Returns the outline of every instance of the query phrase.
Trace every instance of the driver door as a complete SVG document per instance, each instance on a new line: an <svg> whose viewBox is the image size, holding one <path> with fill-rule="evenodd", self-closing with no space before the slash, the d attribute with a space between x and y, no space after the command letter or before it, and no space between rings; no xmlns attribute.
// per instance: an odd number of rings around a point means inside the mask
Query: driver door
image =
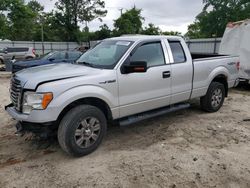
<svg viewBox="0 0 250 188"><path fill-rule="evenodd" d="M120 113L120 117L125 117L130 115L135 114L165 106L167 106L170 104L171 92L171 68L167 54L163 53L166 52L165 47L161 41L153 41L151 42L141 43L136 47L132 53L124 63L124 64L132 62L141 61L147 62L147 71L142 73L134 73L124 74L120 71L118 72L119 94Z"/></svg>

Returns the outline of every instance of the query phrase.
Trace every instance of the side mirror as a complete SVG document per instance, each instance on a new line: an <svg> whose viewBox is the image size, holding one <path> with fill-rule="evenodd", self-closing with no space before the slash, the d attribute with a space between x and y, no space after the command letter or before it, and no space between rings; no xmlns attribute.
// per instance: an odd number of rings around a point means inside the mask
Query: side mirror
<svg viewBox="0 0 250 188"><path fill-rule="evenodd" d="M6 50L3 52L6 54L8 54L8 51Z"/></svg>
<svg viewBox="0 0 250 188"><path fill-rule="evenodd" d="M52 58L49 58L49 61L54 61L56 59Z"/></svg>
<svg viewBox="0 0 250 188"><path fill-rule="evenodd" d="M130 64L126 65L123 66L122 72L123 74L136 73L142 73L147 72L147 62L143 61L137 61L133 62L130 62Z"/></svg>

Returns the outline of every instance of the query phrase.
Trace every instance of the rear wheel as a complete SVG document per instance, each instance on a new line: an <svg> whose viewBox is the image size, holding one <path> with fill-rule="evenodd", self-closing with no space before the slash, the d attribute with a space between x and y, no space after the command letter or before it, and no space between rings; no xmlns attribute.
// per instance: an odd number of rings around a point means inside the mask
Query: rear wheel
<svg viewBox="0 0 250 188"><path fill-rule="evenodd" d="M202 96L200 101L201 105L201 108L206 111L209 112L216 112L220 109L224 102L225 96L225 89L224 85L218 82L212 82L209 87L207 93L203 98Z"/></svg>
<svg viewBox="0 0 250 188"><path fill-rule="evenodd" d="M0 60L0 64L4 64L3 60L1 58Z"/></svg>
<svg viewBox="0 0 250 188"><path fill-rule="evenodd" d="M107 125L105 116L102 111L97 108L93 106L87 105L80 105L70 110L62 120L59 126L58 133L58 140L60 145L64 151L74 156L83 156L89 154L98 148L103 138L106 133Z"/></svg>

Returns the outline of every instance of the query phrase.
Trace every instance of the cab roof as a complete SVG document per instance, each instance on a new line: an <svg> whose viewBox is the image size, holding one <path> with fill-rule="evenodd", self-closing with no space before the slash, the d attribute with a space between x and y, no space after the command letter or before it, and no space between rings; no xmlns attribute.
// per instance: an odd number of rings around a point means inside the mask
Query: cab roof
<svg viewBox="0 0 250 188"><path fill-rule="evenodd" d="M160 39L158 40L165 39L173 39L171 40L175 39L180 40L183 38L179 36L174 36L158 35L122 35L124 36L117 37L106 39L107 40L118 40L133 41L133 42L145 40L155 40Z"/></svg>

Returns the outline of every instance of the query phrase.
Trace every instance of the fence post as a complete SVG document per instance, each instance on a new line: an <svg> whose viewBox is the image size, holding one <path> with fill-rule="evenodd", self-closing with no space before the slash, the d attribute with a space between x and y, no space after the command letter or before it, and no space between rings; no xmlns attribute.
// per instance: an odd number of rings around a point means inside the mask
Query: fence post
<svg viewBox="0 0 250 188"><path fill-rule="evenodd" d="M35 46L35 41L33 41L33 47L36 51Z"/></svg>
<svg viewBox="0 0 250 188"><path fill-rule="evenodd" d="M67 42L67 52L69 49L69 42Z"/></svg>
<svg viewBox="0 0 250 188"><path fill-rule="evenodd" d="M217 42L217 38L215 38L214 43L214 52L213 50L214 54L216 54Z"/></svg>
<svg viewBox="0 0 250 188"><path fill-rule="evenodd" d="M50 44L51 51L53 51L52 42Z"/></svg>

